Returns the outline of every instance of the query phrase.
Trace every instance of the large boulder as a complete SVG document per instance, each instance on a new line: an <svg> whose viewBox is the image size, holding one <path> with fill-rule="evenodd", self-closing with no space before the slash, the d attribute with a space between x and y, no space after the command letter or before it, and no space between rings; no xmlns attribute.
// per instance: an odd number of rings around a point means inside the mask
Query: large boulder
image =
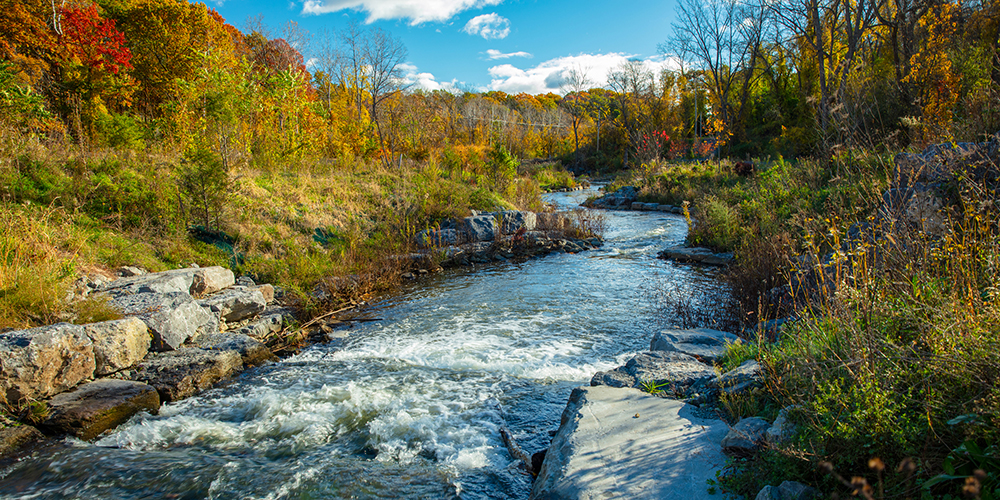
<svg viewBox="0 0 1000 500"><path fill-rule="evenodd" d="M694 263L707 265L724 266L731 264L733 260L733 253L716 253L706 248L694 247L671 247L665 249L658 253L657 258L665 260L672 260L680 262Z"/></svg>
<svg viewBox="0 0 1000 500"><path fill-rule="evenodd" d="M43 399L67 390L92 377L95 369L94 345L82 326L65 323L52 325L0 334L0 393L10 405L29 399Z"/></svg>
<svg viewBox="0 0 1000 500"><path fill-rule="evenodd" d="M60 394L52 398L48 403L50 413L43 425L49 431L61 434L70 434L84 440L89 440L123 423L140 411L157 412L160 405L160 398L156 389L146 384L126 380L102 379L85 384L70 392Z"/></svg>
<svg viewBox="0 0 1000 500"><path fill-rule="evenodd" d="M625 365L608 372L598 372L591 380L591 386L606 385L622 387L642 388L644 384L655 384L664 392L670 394L682 393L696 386L700 387L716 377L715 371L707 365L699 362L691 356L677 352L652 351L640 353L629 360Z"/></svg>
<svg viewBox="0 0 1000 500"><path fill-rule="evenodd" d="M612 193L603 196L589 202L588 205L593 208L607 208L618 209L622 208L629 209L638 196L638 191L636 187L632 186L625 186Z"/></svg>
<svg viewBox="0 0 1000 500"><path fill-rule="evenodd" d="M237 351L223 351L194 348L184 348L152 355L138 365L131 379L154 386L159 394L162 402L176 401L192 395L242 370L242 358Z"/></svg>
<svg viewBox="0 0 1000 500"><path fill-rule="evenodd" d="M267 305L267 300L258 288L234 287L200 301L199 304L210 309L219 319L228 323L238 322L248 318L252 318L263 312Z"/></svg>
<svg viewBox="0 0 1000 500"><path fill-rule="evenodd" d="M255 366L277 358L272 351L263 343L245 334L233 332L221 332L207 335L198 339L198 346L207 349L223 351L234 351L240 354L244 367Z"/></svg>
<svg viewBox="0 0 1000 500"><path fill-rule="evenodd" d="M687 500L712 499L705 482L716 479L716 472L726 463L718 444L727 431L723 421L696 416L695 408L678 401L660 398L632 389L615 389L608 387L587 387L574 389L562 415L560 427L547 451L531 493L530 499L588 499L617 498L637 500L683 498Z"/></svg>
<svg viewBox="0 0 1000 500"><path fill-rule="evenodd" d="M495 239L497 230L496 219L491 215L482 215L478 216L467 217L459 220L457 224L457 229L464 237L467 241L474 242L479 242L492 241Z"/></svg>
<svg viewBox="0 0 1000 500"><path fill-rule="evenodd" d="M235 284L235 277L230 270L217 266L201 268L187 268L147 274L119 279L105 285L100 289L114 296L143 293L154 293L165 294L179 292L198 295L211 294L229 287Z"/></svg>
<svg viewBox="0 0 1000 500"><path fill-rule="evenodd" d="M174 292L165 294L155 293L142 293L114 296L109 303L125 315L136 316L146 323L153 335L152 350L159 352L173 350L178 348L190 339L218 331L220 320L208 310L201 306L187 292Z"/></svg>
<svg viewBox="0 0 1000 500"><path fill-rule="evenodd" d="M505 211L496 213L495 218L503 234L512 234L522 229L529 231L533 231L537 226L537 216L534 212L526 211Z"/></svg>
<svg viewBox="0 0 1000 500"><path fill-rule="evenodd" d="M706 363L712 364L724 354L728 345L743 342L740 338L730 333L703 328L686 330L674 329L664 330L655 334L650 344L650 351L657 351L678 352L692 356Z"/></svg>
<svg viewBox="0 0 1000 500"><path fill-rule="evenodd" d="M141 319L134 317L124 319L84 325L85 332L93 344L96 367L94 372L98 376L105 376L128 368L140 361L147 355L151 346L151 336L147 326Z"/></svg>
<svg viewBox="0 0 1000 500"><path fill-rule="evenodd" d="M757 451L766 440L766 432L770 428L770 424L764 419L757 417L743 418L730 430L721 442L723 451L730 454L741 456L749 455Z"/></svg>

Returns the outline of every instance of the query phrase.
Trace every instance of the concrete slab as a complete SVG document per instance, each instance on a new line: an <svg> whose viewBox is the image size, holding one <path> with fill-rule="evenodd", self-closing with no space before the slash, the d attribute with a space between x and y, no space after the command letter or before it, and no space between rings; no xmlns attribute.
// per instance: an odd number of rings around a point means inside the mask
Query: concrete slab
<svg viewBox="0 0 1000 500"><path fill-rule="evenodd" d="M559 431L553 439L531 493L530 499L562 499L587 500L598 499L667 500L672 499L693 500L722 498L708 494L707 480L712 479L726 461L719 444L729 430L723 421L695 416L696 407L673 400L653 396L638 390L599 386L575 388L563 415Z"/></svg>

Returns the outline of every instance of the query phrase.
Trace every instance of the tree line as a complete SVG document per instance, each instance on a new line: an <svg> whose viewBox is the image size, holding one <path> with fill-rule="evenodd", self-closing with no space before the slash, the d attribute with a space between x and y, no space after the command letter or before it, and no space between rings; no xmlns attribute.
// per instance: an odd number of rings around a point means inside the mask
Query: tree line
<svg viewBox="0 0 1000 500"><path fill-rule="evenodd" d="M403 157L416 160L435 159L464 164L482 162L489 148L499 144L520 158L559 158L582 169L639 165L658 158L678 158L828 155L839 147L884 144L894 147L973 138L1000 130L1000 0L949 3L935 0L679 0L674 31L658 49L669 60L668 69L654 73L640 60L627 61L604 77L581 67L562 71L560 93L512 95L497 91L425 91L408 84L403 71L408 52L400 40L381 28L352 25L341 31L312 37L292 21L274 35L258 18L239 30L206 5L179 0L114 0L84 1L4 0L0 15L0 105L5 132L96 147L148 148L152 145L214 152L225 167L277 164L287 158L320 157L336 162L373 161L389 165Z"/></svg>

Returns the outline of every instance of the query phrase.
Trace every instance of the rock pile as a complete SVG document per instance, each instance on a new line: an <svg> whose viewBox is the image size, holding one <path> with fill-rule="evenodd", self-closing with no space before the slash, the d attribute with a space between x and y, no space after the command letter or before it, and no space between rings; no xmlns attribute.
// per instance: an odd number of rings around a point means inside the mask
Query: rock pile
<svg viewBox="0 0 1000 500"><path fill-rule="evenodd" d="M45 400L50 413L39 426L48 434L71 434L87 440L119 425L139 411L156 412L161 403L187 397L239 371L274 357L262 341L282 328L285 312L272 306L275 289L269 285L257 285L243 277L238 286L231 270L219 267L181 269L152 274L127 268L119 280L89 280L82 285L87 294L106 294L109 304L123 315L125 319L82 325L65 323L0 334L0 395L11 405Z"/></svg>

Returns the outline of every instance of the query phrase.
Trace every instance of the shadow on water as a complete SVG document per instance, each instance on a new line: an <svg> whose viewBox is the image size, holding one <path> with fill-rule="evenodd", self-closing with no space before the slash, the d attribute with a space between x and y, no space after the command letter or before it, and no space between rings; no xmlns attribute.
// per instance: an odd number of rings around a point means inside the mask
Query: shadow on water
<svg viewBox="0 0 1000 500"><path fill-rule="evenodd" d="M619 366L632 353L646 349L656 322L657 307L645 291L652 280L678 283L693 296L705 296L716 288L713 273L654 259L662 247L683 243L687 223L677 215L609 211L605 246L598 250L462 271L451 271L428 277L407 293L376 305L381 321L359 325L343 343L316 345L289 359L248 371L222 386L181 402L165 405L158 415L141 415L93 443L69 440L57 450L40 453L0 473L0 498L470 498L527 498L532 480L509 455L499 439L498 427L505 422L528 453L547 447L572 387L587 384L594 372ZM550 200L561 207L575 207L589 192L550 194Z"/></svg>

